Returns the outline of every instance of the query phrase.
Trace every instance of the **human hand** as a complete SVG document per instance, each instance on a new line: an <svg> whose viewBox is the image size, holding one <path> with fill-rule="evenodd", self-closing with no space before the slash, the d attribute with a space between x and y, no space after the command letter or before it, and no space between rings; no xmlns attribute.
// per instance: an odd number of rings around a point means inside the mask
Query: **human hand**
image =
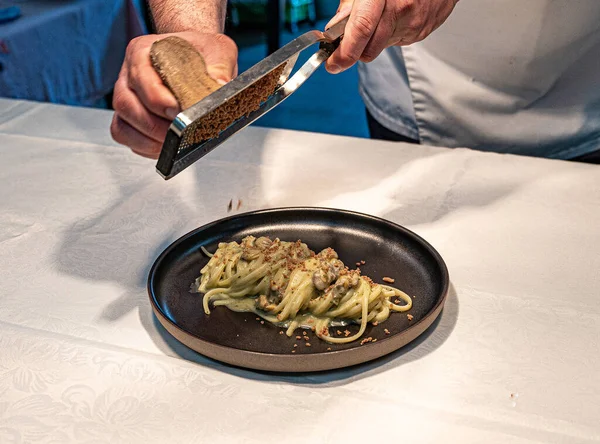
<svg viewBox="0 0 600 444"><path fill-rule="evenodd" d="M219 83L224 84L237 75L237 46L230 38L222 34L190 32L140 36L132 40L128 45L124 62L114 89L113 104L115 111L110 129L114 140L128 147L137 154L151 158L158 158L170 124L180 110L177 100L163 83L153 67L150 58L150 49L153 42L172 35L185 39L193 45L202 55L206 63L208 74Z"/></svg>
<svg viewBox="0 0 600 444"><path fill-rule="evenodd" d="M336 16L330 21L326 28L337 22L350 14L343 38L339 47L326 62L326 69L334 75L347 69L359 60L365 62L373 61L386 47L408 45L422 40L441 25L448 17L453 10L458 0L341 0Z"/></svg>

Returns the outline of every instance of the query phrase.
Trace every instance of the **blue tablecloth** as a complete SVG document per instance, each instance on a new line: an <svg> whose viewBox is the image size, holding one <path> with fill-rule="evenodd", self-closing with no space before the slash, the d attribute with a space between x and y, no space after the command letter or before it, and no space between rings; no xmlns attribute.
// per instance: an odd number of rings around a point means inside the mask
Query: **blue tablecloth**
<svg viewBox="0 0 600 444"><path fill-rule="evenodd" d="M110 92L118 75L128 41L146 31L137 6L130 0L36 0L0 1L0 7L16 5L22 9L22 17L12 22L0 24L0 96L14 98L78 105L93 106L103 101L104 96Z"/></svg>

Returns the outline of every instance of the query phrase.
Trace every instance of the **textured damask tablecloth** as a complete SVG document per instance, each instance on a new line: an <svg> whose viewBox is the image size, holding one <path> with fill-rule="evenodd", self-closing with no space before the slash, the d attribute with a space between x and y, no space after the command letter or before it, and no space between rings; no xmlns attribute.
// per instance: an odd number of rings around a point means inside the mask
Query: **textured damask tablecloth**
<svg viewBox="0 0 600 444"><path fill-rule="evenodd" d="M173 443L259 443L275 440L288 443L392 442L523 443L588 443L600 440L600 167L470 151L411 146L317 134L250 128L171 181L165 182L155 173L153 162L136 156L109 140L109 112L0 100L0 442ZM152 315L145 288L146 275L157 254L172 241L197 226L227 215L228 201L240 198L243 210L292 205L315 205L345 208L379 215L409 227L433 244L447 261L453 286L445 310L433 329L412 345L384 359L357 368L303 376L272 375L227 367L195 354L172 340Z"/></svg>

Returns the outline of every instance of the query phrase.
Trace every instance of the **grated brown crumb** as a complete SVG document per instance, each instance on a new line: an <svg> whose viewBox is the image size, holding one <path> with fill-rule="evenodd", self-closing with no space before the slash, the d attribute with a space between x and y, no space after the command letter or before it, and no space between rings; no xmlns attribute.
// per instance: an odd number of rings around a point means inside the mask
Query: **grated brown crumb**
<svg viewBox="0 0 600 444"><path fill-rule="evenodd" d="M293 347L296 348L299 346L296 344L294 344Z"/></svg>
<svg viewBox="0 0 600 444"><path fill-rule="evenodd" d="M241 117L246 116L259 108L261 103L268 99L274 92L278 86L280 77L286 65L282 64L271 72L248 87L241 93L233 97L222 105L218 107L187 128L183 136L184 142L190 144L199 143L204 140L217 137L220 133Z"/></svg>
<svg viewBox="0 0 600 444"><path fill-rule="evenodd" d="M308 342L306 342L305 345L307 347L311 347L311 344Z"/></svg>
<svg viewBox="0 0 600 444"><path fill-rule="evenodd" d="M396 280L392 278L385 276L387 277L383 277L383 281L389 283L394 283L395 281Z"/></svg>
<svg viewBox="0 0 600 444"><path fill-rule="evenodd" d="M391 334L390 333L390 331L386 328L385 330L384 328L384 333L387 335Z"/></svg>
<svg viewBox="0 0 600 444"><path fill-rule="evenodd" d="M307 336L305 336L303 337L305 341L309 341L310 338Z"/></svg>
<svg viewBox="0 0 600 444"><path fill-rule="evenodd" d="M279 334L282 335L285 333L282 331L280 331Z"/></svg>
<svg viewBox="0 0 600 444"><path fill-rule="evenodd" d="M327 351L331 351L332 350L330 346L329 348L328 346Z"/></svg>
<svg viewBox="0 0 600 444"><path fill-rule="evenodd" d="M307 336L307 332L305 330L303 333L303 336Z"/></svg>
<svg viewBox="0 0 600 444"><path fill-rule="evenodd" d="M291 353L296 353L296 350L292 350Z"/></svg>
<svg viewBox="0 0 600 444"><path fill-rule="evenodd" d="M377 326L378 325L378 321L374 321L372 324L373 326Z"/></svg>
<svg viewBox="0 0 600 444"><path fill-rule="evenodd" d="M254 318L258 321L261 319L258 317Z"/></svg>
<svg viewBox="0 0 600 444"><path fill-rule="evenodd" d="M364 265L367 263L363 260L362 260L359 262L363 265Z"/></svg>
<svg viewBox="0 0 600 444"><path fill-rule="evenodd" d="M412 321L413 320L413 316L411 314L407 314L407 317L409 321Z"/></svg>
<svg viewBox="0 0 600 444"><path fill-rule="evenodd" d="M260 324L263 325L264 325L264 321L260 321Z"/></svg>
<svg viewBox="0 0 600 444"><path fill-rule="evenodd" d="M343 333L339 330L338 330L335 332L339 335L340 335Z"/></svg>
<svg viewBox="0 0 600 444"><path fill-rule="evenodd" d="M345 337L346 337L350 336L351 332L349 330L345 330L344 333Z"/></svg>
<svg viewBox="0 0 600 444"><path fill-rule="evenodd" d="M296 336L297 341L298 340L302 339L302 337L300 336Z"/></svg>

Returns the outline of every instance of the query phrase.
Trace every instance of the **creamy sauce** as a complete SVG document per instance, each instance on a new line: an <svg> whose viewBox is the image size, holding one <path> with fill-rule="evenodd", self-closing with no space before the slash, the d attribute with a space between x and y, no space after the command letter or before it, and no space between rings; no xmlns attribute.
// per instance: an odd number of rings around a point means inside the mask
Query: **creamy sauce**
<svg viewBox="0 0 600 444"><path fill-rule="evenodd" d="M287 320L282 322L278 321L276 317L256 308L255 301L257 299L251 298L244 298L232 302L230 301L226 304L221 304L217 303L216 305L225 305L233 311L240 312L251 312L264 319L282 328L288 328L293 321L297 322L299 328L312 329L318 321L327 319L330 320L329 325L332 327L341 327L346 326L352 323L351 321L339 319L333 319L325 317L320 317L308 314L302 315L298 315L296 318Z"/></svg>

